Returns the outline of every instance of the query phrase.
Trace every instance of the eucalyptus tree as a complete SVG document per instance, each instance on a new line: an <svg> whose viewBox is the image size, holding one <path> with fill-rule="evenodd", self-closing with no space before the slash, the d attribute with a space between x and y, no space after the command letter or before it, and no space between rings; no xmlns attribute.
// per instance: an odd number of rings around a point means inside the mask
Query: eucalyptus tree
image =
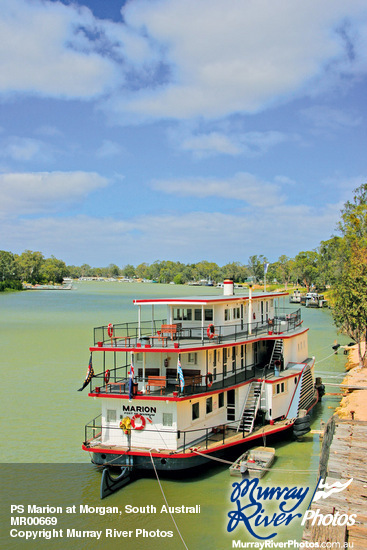
<svg viewBox="0 0 367 550"><path fill-rule="evenodd" d="M341 220L339 224L339 229L342 234L342 245L339 259L340 265L340 271L336 277L333 316L336 325L344 332L354 339L358 344L360 365L367 366L367 232L367 184L363 184L354 191L353 201L346 202L341 212Z"/></svg>

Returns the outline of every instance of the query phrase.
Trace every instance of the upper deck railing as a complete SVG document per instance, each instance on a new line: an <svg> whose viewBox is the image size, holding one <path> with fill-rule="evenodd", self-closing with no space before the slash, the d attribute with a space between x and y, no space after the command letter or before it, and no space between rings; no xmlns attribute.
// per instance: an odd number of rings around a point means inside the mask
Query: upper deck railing
<svg viewBox="0 0 367 550"><path fill-rule="evenodd" d="M212 333L208 333L208 326L192 326L181 322L170 325L176 328L174 332L165 332L161 327L167 323L165 319L141 322L140 325L136 322L97 327L94 331L94 346L102 348L110 347L129 348L178 348L206 346L210 344L224 344L232 342L245 341L265 334L276 335L287 333L295 330L301 323L301 309L293 310L285 310L271 319L255 321L249 324L243 322L214 326Z"/></svg>

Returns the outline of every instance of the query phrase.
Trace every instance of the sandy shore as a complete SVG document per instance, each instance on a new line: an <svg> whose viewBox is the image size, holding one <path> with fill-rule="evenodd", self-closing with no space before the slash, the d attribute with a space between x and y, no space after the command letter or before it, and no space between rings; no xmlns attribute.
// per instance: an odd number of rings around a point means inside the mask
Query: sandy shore
<svg viewBox="0 0 367 550"><path fill-rule="evenodd" d="M359 366L359 361L357 345L356 345L348 352L348 360L346 366L348 373L342 383L349 386L357 386L366 389L356 390L346 390L339 407L335 411L341 419L352 419L352 411L354 411L354 419L367 421L367 367L363 368Z"/></svg>

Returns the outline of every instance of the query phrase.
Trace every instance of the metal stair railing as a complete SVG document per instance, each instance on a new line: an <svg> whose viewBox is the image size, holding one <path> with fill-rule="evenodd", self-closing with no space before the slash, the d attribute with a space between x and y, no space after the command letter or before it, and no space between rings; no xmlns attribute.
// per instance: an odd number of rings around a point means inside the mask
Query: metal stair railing
<svg viewBox="0 0 367 550"><path fill-rule="evenodd" d="M271 356L269 364L270 368L273 368L277 356L279 355L279 359L280 359L283 353L283 340L281 339L276 339L274 343L274 345Z"/></svg>
<svg viewBox="0 0 367 550"><path fill-rule="evenodd" d="M259 381L252 382L243 407L240 420L237 428L237 432L241 429L249 434L253 431L254 424L258 410L259 410L262 395L265 384L266 374L266 369L268 365L265 365L263 371L260 388L259 387ZM248 408L247 406L249 401L253 400L252 406ZM257 394L255 394L256 387L260 389ZM245 422L247 422L247 426L245 430Z"/></svg>

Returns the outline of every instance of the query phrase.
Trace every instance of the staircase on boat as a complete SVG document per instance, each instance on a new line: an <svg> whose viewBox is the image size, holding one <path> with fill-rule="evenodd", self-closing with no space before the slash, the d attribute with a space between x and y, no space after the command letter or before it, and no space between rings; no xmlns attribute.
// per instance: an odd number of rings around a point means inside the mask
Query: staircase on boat
<svg viewBox="0 0 367 550"><path fill-rule="evenodd" d="M246 435L250 434L253 430L256 417L260 405L262 392L264 385L265 381L264 379L260 381L255 381L251 383L244 405L241 418L236 431L242 431L246 433Z"/></svg>
<svg viewBox="0 0 367 550"><path fill-rule="evenodd" d="M264 388L266 367L264 369L263 376L261 381L255 381L251 383L244 405L240 422L237 428L237 431L244 431L248 436L253 430L256 416L260 406L262 393ZM283 339L275 339L273 348L269 364L269 369L275 369L280 370L280 365L282 364L283 356Z"/></svg>
<svg viewBox="0 0 367 550"><path fill-rule="evenodd" d="M280 365L282 364L283 356L283 340L281 339L276 339L274 342L274 346L272 352L272 353L269 364L270 369L275 369L276 365ZM277 369L279 372L279 367Z"/></svg>

